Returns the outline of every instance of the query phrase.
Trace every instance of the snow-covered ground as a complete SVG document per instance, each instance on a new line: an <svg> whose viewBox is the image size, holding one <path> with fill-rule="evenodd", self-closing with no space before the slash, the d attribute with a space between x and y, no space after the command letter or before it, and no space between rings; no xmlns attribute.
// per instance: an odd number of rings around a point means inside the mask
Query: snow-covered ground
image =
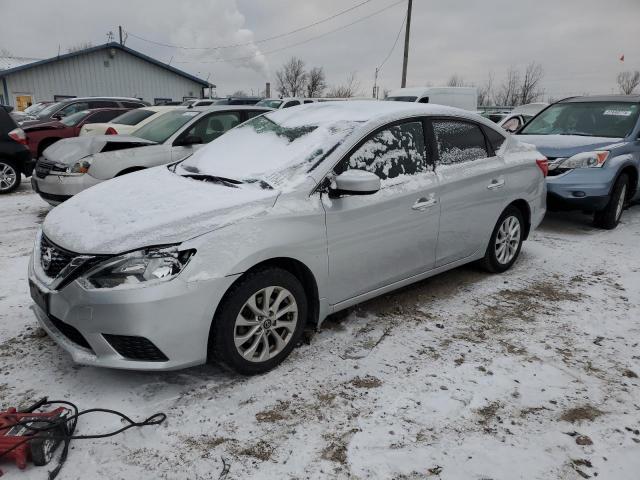
<svg viewBox="0 0 640 480"><path fill-rule="evenodd" d="M638 479L640 469L640 206L629 209L616 231L596 231L582 215L550 215L524 247L519 263L505 275L490 275L466 266L359 306L346 316L330 320L274 372L246 379L210 365L173 373L140 373L79 367L38 328L30 309L26 272L34 232L50 208L26 185L12 195L0 196L0 406L18 405L43 396L72 400L82 408L101 407L117 409L139 419L163 410L169 418L163 426L132 430L111 439L76 442L59 479L193 479L376 478L505 479ZM120 425L110 417L83 417L77 433L101 432ZM31 466L22 474L5 461L0 466L9 478L46 479L46 469Z"/></svg>

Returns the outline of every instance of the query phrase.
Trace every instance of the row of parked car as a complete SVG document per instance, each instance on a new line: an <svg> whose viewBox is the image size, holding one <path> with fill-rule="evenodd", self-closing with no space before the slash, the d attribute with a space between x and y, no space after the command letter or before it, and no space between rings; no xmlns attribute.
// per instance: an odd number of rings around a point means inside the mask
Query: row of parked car
<svg viewBox="0 0 640 480"><path fill-rule="evenodd" d="M216 359L243 373L261 373L280 363L297 344L307 323L320 324L328 315L375 296L475 260L492 272L506 271L517 260L524 241L543 218L547 206L594 212L594 222L605 229L617 226L625 206L638 197L638 172L640 168L640 96L573 97L550 105L512 135L489 120L469 111L417 102L319 102L278 110L252 105L181 106L151 113L155 118L125 135L119 123L107 123L96 130L114 128L112 135L86 135L59 141L45 150L36 167L34 187L49 203L64 202L49 213L39 231L29 269L30 289L39 323L77 362L108 367L156 370L180 368Z"/></svg>

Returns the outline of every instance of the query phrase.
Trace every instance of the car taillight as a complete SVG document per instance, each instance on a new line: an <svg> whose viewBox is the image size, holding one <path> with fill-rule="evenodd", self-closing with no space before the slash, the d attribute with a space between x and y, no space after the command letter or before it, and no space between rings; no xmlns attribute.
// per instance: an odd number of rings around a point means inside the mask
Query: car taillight
<svg viewBox="0 0 640 480"><path fill-rule="evenodd" d="M537 159L536 162L538 166L542 172L545 178L548 174L548 169L549 171L548 164L548 160L545 158L541 159Z"/></svg>
<svg viewBox="0 0 640 480"><path fill-rule="evenodd" d="M106 131L105 130L105 135L116 135L119 133L112 127L108 127Z"/></svg>
<svg viewBox="0 0 640 480"><path fill-rule="evenodd" d="M16 128L8 133L8 136L15 141L21 144L26 145L27 145L27 137L23 129L19 128Z"/></svg>

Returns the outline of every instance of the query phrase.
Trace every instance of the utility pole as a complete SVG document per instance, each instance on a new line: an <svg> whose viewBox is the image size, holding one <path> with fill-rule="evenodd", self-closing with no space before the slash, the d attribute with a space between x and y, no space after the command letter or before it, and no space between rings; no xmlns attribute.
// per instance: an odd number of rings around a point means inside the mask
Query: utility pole
<svg viewBox="0 0 640 480"><path fill-rule="evenodd" d="M412 4L412 0L408 0L406 23L405 35L404 50L403 65L401 86L402 88L406 87L406 83L407 69L409 48L410 28L411 22Z"/></svg>
<svg viewBox="0 0 640 480"><path fill-rule="evenodd" d="M123 31L122 26L119 26L119 41L120 45L124 45L123 40Z"/></svg>

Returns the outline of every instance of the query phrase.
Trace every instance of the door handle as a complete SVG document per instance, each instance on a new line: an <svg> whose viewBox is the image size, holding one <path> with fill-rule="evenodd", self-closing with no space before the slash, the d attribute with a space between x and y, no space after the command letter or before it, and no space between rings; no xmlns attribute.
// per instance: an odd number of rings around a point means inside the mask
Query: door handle
<svg viewBox="0 0 640 480"><path fill-rule="evenodd" d="M413 204L412 209L419 211L423 211L432 207L438 204L438 199L434 197L424 198L426 197L421 197Z"/></svg>
<svg viewBox="0 0 640 480"><path fill-rule="evenodd" d="M505 185L505 180L503 179L493 179L489 185L487 187L488 189L493 190L501 188Z"/></svg>

